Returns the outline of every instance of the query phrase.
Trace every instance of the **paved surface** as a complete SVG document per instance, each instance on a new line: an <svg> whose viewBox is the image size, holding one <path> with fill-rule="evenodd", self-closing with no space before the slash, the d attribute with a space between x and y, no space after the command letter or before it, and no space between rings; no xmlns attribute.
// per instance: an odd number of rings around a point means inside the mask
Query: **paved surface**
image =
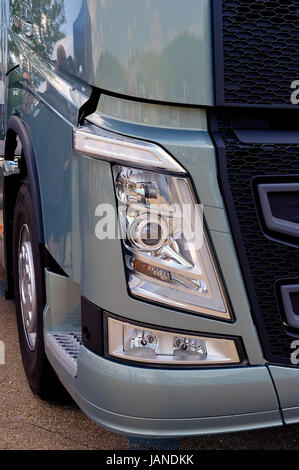
<svg viewBox="0 0 299 470"><path fill-rule="evenodd" d="M4 140L0 140L0 156L3 156L4 154L5 145L5 141ZM21 147L19 143L16 150L16 155L20 155L21 153Z"/></svg>
<svg viewBox="0 0 299 470"><path fill-rule="evenodd" d="M0 295L0 340L5 341L6 353L6 365L0 365L0 449L49 449L53 450L82 449L89 449L122 450L135 448L199 450L230 449L299 449L299 426L242 433L173 440L153 441L147 442L132 440L106 431L90 422L71 400L66 404L61 404L44 402L31 393L23 371L17 337L14 304L5 300Z"/></svg>

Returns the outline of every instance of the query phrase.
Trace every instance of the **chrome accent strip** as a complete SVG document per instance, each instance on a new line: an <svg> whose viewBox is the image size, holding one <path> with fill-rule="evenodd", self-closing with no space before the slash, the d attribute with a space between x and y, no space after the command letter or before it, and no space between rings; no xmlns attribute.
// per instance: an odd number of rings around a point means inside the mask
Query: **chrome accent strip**
<svg viewBox="0 0 299 470"><path fill-rule="evenodd" d="M142 168L154 170L161 170L177 174L186 174L186 172L180 164L168 153L161 147L153 143L132 138L111 132L105 130L93 125L89 125L73 129L73 142L75 153L84 155L115 163L125 164L137 168Z"/></svg>

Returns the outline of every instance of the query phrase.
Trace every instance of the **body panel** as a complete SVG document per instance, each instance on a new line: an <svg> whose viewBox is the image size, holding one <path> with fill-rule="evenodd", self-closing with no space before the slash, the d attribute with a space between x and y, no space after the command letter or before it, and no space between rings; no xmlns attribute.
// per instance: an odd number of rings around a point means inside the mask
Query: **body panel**
<svg viewBox="0 0 299 470"><path fill-rule="evenodd" d="M126 281L123 275L123 264L120 240L98 240L95 235L95 212L98 205L104 202L115 208L115 200L111 170L109 164L87 157L79 157L79 172L83 186L80 190L81 213L80 226L84 229L82 233L82 293L88 300L110 312L117 312L127 318L139 320L145 323L205 332L229 334L242 336L249 359L251 364L263 364L263 356L252 320L231 237L227 230L228 226L223 208L223 203L217 181L217 173L214 150L207 131L175 128L167 128L165 120L163 128L154 126L154 119L147 126L136 123L117 120L101 115L90 118L95 122L101 122L102 127L121 133L158 142L170 152L191 174L200 201L204 206L204 213L216 250L216 255L219 259L237 320L232 324L181 312L142 302L128 296ZM87 207L87 200L92 201L87 212L82 209ZM117 286L112 297L111 293L112 286ZM131 103L132 110L140 105ZM190 114L196 116L196 112L192 109ZM105 266L100 271L98 266ZM197 116L194 123L198 123Z"/></svg>
<svg viewBox="0 0 299 470"><path fill-rule="evenodd" d="M90 419L96 423L114 432L116 431L129 436L138 437L161 438L165 437L169 438L191 436L209 435L258 429L280 426L282 424L279 411L275 411L237 415L224 416L208 418L175 419L165 420L143 419L115 414L99 408L86 401L83 397L78 396L77 401Z"/></svg>
<svg viewBox="0 0 299 470"><path fill-rule="evenodd" d="M261 341L257 334L246 292L246 280L242 275L218 179L218 170L215 147L209 134L206 110L200 106L213 106L212 36L211 31L211 2L207 0L127 0L56 0L55 7L47 0L43 10L37 8L39 3L34 0L30 14L33 25L33 35L28 39L15 24L9 28L9 47L8 68L19 66L9 75L8 114L18 115L28 130L36 157L37 177L40 189L45 246L67 276L46 272L47 303L44 313L44 332L80 330L81 321L80 300L81 295L100 308L124 318L162 327L206 334L233 335L241 338L248 361L242 366L227 368L162 370L122 365L95 354L81 345L78 360L77 378L72 377L46 344L46 354L62 382L86 414L97 423L120 432L154 437L202 434L281 425L280 402L285 422L299 420L299 402L296 396L298 371L290 368L266 367ZM135 299L128 293L121 242L118 238L97 239L97 209L100 204L107 204L117 212L111 165L104 161L73 153L73 129L78 126L80 111L91 95L93 85L116 95L102 94L95 113L87 117L85 124L91 123L113 132L154 142L169 152L190 174L199 202L203 205L205 222L234 315L234 322L228 322ZM21 18L26 3L11 0L12 13ZM130 97L145 101L133 101Z"/></svg>
<svg viewBox="0 0 299 470"><path fill-rule="evenodd" d="M98 425L110 430L114 432L118 432L129 436L159 438L164 437L173 437L192 436L249 430L267 427L273 427L282 425L281 415L276 406L275 401L274 389L269 388L263 389L269 393L267 402L275 404L274 410L241 414L202 417L161 419L149 418L145 418L120 414L101 408L79 393L78 388L77 380L69 376L62 366L51 353L47 351L48 356L60 379L78 405L90 419ZM95 370L90 370L83 376L86 383L91 385L101 387L103 377L97 364ZM254 390L255 385L253 376L255 374L251 374L251 389ZM145 390L150 389L150 381L144 384ZM81 351L81 357L86 354L93 354L85 350L85 352ZM145 402L143 399L142 404L143 410L145 407ZM100 358L94 355L97 362ZM116 374L120 373L117 367ZM123 401L122 395L119 401ZM258 394L255 395L258 401ZM261 368L255 368L256 371ZM131 392L134 393L134 387ZM217 376L216 370L215 381ZM209 387L206 388L208 393ZM187 396L189 401L190 395ZM259 371L258 375L262 375Z"/></svg>
<svg viewBox="0 0 299 470"><path fill-rule="evenodd" d="M95 423L110 430L138 437L166 437L187 436L255 429L266 427L280 426L282 423L275 392L268 373L265 367L249 368L243 371L239 369L222 371L218 369L207 371L202 370L186 371L160 371L126 366L108 361L81 347L77 379L71 378L52 354L47 350L48 356L60 379L79 406ZM237 402L231 393L231 386L240 388ZM223 410L228 410L233 414L225 415ZM123 415L118 413L117 409L124 411ZM99 404L106 405L108 409L102 408ZM188 393L189 386L193 391ZM240 410L251 410L244 413ZM270 409L266 412L263 408ZM136 414L130 415L129 411ZM157 412L160 417L156 418Z"/></svg>
<svg viewBox="0 0 299 470"><path fill-rule="evenodd" d="M276 388L280 402L280 405L282 409L282 414L284 421L288 424L295 423L299 423L299 399L298 395L299 375L299 370L294 368L287 367L269 366L269 370Z"/></svg>
<svg viewBox="0 0 299 470"><path fill-rule="evenodd" d="M213 104L212 54L211 43L211 2L207 0L187 0L183 3L179 0L129 0L125 2L121 0L106 1L92 0L58 0L53 9L48 1L42 11L37 1L32 1L32 19L34 27L33 38L30 40L35 50L57 65L66 72L76 76L87 83L117 93L146 99L190 104L209 105ZM11 0L12 14L23 14L18 1Z"/></svg>
<svg viewBox="0 0 299 470"><path fill-rule="evenodd" d="M47 247L54 258L69 275L73 275L75 279L80 280L80 242L78 232L78 196L76 182L76 162L72 157L73 153L72 140L72 130L78 121L79 108L87 101L92 89L87 85L83 86L56 70L31 50L23 39L11 30L8 38L11 49L13 43L13 59L18 61L20 65L9 77L9 112L20 116L26 126L31 137L34 152L37 156L36 163L41 195L42 211L44 226L44 236ZM56 138L49 138L52 134Z"/></svg>
<svg viewBox="0 0 299 470"><path fill-rule="evenodd" d="M128 366L101 358L82 347L79 354L78 367L77 387L80 394L99 407L120 414L144 418L171 419L210 417L260 412L277 410L278 406L277 400L269 374L265 367L245 368L170 370L165 369L161 370ZM93 377L92 382L90 387L90 377ZM234 386L234 394L230 393Z"/></svg>

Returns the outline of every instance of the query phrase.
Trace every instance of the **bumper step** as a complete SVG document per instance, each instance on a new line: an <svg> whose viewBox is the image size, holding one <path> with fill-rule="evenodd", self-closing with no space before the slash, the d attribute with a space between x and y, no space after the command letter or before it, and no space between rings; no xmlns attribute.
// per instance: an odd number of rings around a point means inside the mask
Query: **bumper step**
<svg viewBox="0 0 299 470"><path fill-rule="evenodd" d="M46 345L48 349L53 353L56 358L74 378L77 374L77 362L80 346L82 343L82 337L81 332L75 332L71 333L63 332L47 332L45 338Z"/></svg>

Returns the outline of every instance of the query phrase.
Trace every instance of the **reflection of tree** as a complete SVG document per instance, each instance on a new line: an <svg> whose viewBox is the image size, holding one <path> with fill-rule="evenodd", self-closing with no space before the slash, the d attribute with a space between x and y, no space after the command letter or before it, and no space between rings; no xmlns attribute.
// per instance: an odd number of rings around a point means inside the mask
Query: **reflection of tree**
<svg viewBox="0 0 299 470"><path fill-rule="evenodd" d="M123 67L119 60L115 56L108 52L105 52L101 55L97 70L97 75L96 73L97 80L101 83L101 87L105 89L117 90L120 89L125 79L125 72ZM107 81L107 77L109 77L109 81Z"/></svg>
<svg viewBox="0 0 299 470"><path fill-rule="evenodd" d="M31 2L27 2L31 7L32 15L35 31L34 44L35 48L38 52L46 54L47 56L51 56L55 43L66 36L59 30L65 21L65 17L64 0L32 0ZM24 14L25 4L24 0L13 0L11 3L11 15L21 18Z"/></svg>
<svg viewBox="0 0 299 470"><path fill-rule="evenodd" d="M162 84L167 84L168 95L184 99L191 98L199 93L197 90L201 83L202 77L202 72L201 67L202 61L200 43L198 38L191 34L187 33L178 36L163 50L160 56L160 80ZM184 58L180 67L177 66L177 57Z"/></svg>
<svg viewBox="0 0 299 470"><path fill-rule="evenodd" d="M133 95L144 94L153 98L157 98L166 94L169 96L184 99L196 95L198 85L201 81L201 72L199 65L201 61L200 52L200 47L198 39L191 34L186 33L177 37L159 53L151 51L133 51L128 67L123 66L116 56L105 50L101 55L97 70L97 80L101 83L101 87L115 91L122 90L125 85L129 93ZM184 57L183 67L178 67L177 62L177 57Z"/></svg>
<svg viewBox="0 0 299 470"><path fill-rule="evenodd" d="M148 96L159 98L159 96L167 94L168 96L183 99L196 95L198 87L201 81L201 71L199 65L201 63L200 48L199 42L197 38L191 34L186 33L177 37L166 47L162 50L160 54L150 51L136 53L131 58L127 77L129 90L139 93L145 91ZM183 66L178 67L177 61L179 57L184 57Z"/></svg>

